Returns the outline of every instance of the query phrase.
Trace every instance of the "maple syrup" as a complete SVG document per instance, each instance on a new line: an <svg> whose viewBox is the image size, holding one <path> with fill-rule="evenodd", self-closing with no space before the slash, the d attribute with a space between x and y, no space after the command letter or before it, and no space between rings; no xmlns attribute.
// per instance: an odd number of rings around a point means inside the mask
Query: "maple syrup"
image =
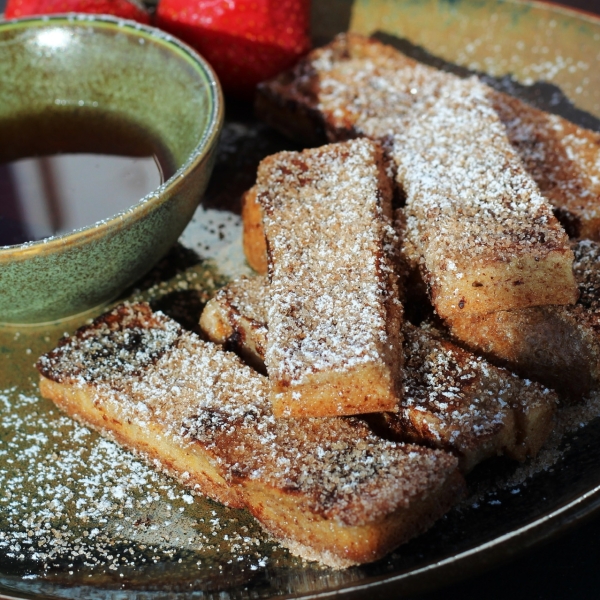
<svg viewBox="0 0 600 600"><path fill-rule="evenodd" d="M151 133L136 124L114 116L89 109L76 109L27 116L0 122L0 246L12 245L46 238L94 224L132 206L171 176L175 170L174 162L169 153Z"/></svg>

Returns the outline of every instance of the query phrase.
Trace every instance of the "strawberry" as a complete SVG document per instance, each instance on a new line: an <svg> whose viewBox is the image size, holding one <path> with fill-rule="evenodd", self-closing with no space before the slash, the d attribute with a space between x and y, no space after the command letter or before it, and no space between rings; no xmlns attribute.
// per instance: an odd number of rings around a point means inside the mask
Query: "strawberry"
<svg viewBox="0 0 600 600"><path fill-rule="evenodd" d="M292 64L309 49L310 43L308 34L310 5L308 0L160 0L157 8L156 25L181 38L199 51L211 64L217 73L225 91L238 96L249 97L259 82L272 77Z"/></svg>
<svg viewBox="0 0 600 600"><path fill-rule="evenodd" d="M5 15L6 19L35 15L76 12L94 14L107 14L148 24L150 23L149 13L137 2L130 0L7 0Z"/></svg>

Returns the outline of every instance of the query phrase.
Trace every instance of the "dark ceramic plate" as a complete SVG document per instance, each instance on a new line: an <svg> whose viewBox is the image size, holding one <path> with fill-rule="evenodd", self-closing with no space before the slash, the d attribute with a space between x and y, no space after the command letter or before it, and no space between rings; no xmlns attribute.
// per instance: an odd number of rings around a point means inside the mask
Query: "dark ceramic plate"
<svg viewBox="0 0 600 600"><path fill-rule="evenodd" d="M585 406L561 410L559 428L538 460L521 466L497 460L481 466L469 478L471 497L425 534L375 564L336 572L300 562L267 540L245 512L229 510L202 498L193 499L185 489L59 413L38 396L34 358L54 346L58 337L82 324L75 319L38 328L0 329L0 594L13 598L117 598L122 599L324 597L342 592L348 597L400 595L427 590L509 557L593 513L600 503L600 412L600 400L592 399ZM313 31L317 44L346 29L376 35L424 61L457 71L471 70L491 75L490 82L588 127L600 129L600 70L593 68L600 54L600 20L548 5L495 0L336 0L314 3ZM147 300L193 329L205 299L228 278L246 270L240 247L239 194L251 184L260 157L293 145L254 120L249 106L230 103L218 161L205 203L175 249L145 279L123 297Z"/></svg>

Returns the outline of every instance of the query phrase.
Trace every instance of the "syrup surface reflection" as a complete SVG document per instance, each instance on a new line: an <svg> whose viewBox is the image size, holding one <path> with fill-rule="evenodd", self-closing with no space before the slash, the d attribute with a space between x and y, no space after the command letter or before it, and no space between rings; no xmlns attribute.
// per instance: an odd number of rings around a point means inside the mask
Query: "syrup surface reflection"
<svg viewBox="0 0 600 600"><path fill-rule="evenodd" d="M151 135L140 128L107 115L85 114L94 111L82 110L71 114L67 112L27 118L0 124L0 246L4 246L39 240L94 224L132 206L171 176L174 170L167 152L156 143Z"/></svg>

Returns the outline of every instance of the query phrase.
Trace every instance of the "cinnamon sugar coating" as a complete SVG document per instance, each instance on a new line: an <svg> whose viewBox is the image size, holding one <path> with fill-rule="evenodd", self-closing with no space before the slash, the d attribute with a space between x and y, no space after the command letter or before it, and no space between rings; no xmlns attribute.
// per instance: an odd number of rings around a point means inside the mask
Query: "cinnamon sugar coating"
<svg viewBox="0 0 600 600"><path fill-rule="evenodd" d="M402 129L403 121L416 103L439 96L441 88L457 76L418 63L387 44L355 34L342 34L329 44L310 53L292 69L261 85L257 98L257 111L262 118L285 133L310 145L365 135L389 143L394 134ZM600 165L600 134L580 127L557 115L549 114L507 94L486 87L486 94L505 128L508 139L544 196L554 206L571 236L600 240L600 181L597 176Z"/></svg>
<svg viewBox="0 0 600 600"><path fill-rule="evenodd" d="M393 154L398 171L397 178L406 193L407 237L419 256L420 267L436 311L444 318L459 314L483 313L535 305L574 303L577 296L571 269L573 256L565 233L532 179L523 168L517 155L508 143L504 128L486 97L486 89L477 79L450 79L435 99L428 98L423 106L415 105L411 122L395 137Z"/></svg>
<svg viewBox="0 0 600 600"><path fill-rule="evenodd" d="M46 378L60 383L71 384L78 381L81 385L104 383L116 389L126 381L128 377L136 378L143 374L150 364L154 364L166 352L175 345L182 331L181 327L174 321L155 314L145 304L134 307L124 305L117 310L110 312L95 320L93 324L80 328L74 337L65 336L54 350L40 357L37 362L38 371Z"/></svg>
<svg viewBox="0 0 600 600"><path fill-rule="evenodd" d="M264 371L264 360L266 351L268 330L267 323L269 291L269 285L266 277L258 276L249 278L243 277L231 282L220 289L206 305L200 318L200 327L209 340L234 352L240 356L249 364L259 370Z"/></svg>
<svg viewBox="0 0 600 600"><path fill-rule="evenodd" d="M491 361L557 390L565 398L577 400L600 388L600 247L596 242L582 240L572 243L575 258L573 270L580 294L577 304L573 306L552 306L538 307L451 319L447 324L454 338L471 349L486 356Z"/></svg>
<svg viewBox="0 0 600 600"><path fill-rule="evenodd" d="M402 315L394 269L390 256L394 232L391 222L391 184L386 174L381 148L369 140L361 139L297 153L284 152L265 158L259 166L256 186L258 202L262 205L264 233L267 241L270 283L268 319L269 333L265 361L271 384L271 395L276 416L326 416L394 410L401 390L401 341L399 333Z"/></svg>
<svg viewBox="0 0 600 600"><path fill-rule="evenodd" d="M382 419L388 432L398 439L416 441L440 448L452 449L461 459L461 469L468 471L480 462L492 456L503 454L518 460L537 454L552 429L552 418L557 402L556 394L548 389L493 366L484 359L462 349L445 339L435 330L415 327L407 323L404 328L406 363L405 394L398 413L385 414Z"/></svg>
<svg viewBox="0 0 600 600"><path fill-rule="evenodd" d="M385 45L353 35L340 36L331 44L312 53L294 70L262 86L258 104L260 115L277 125L279 113L269 115L269 108L277 104L304 112L323 125L330 139L364 136L381 141L397 167L397 180L406 197L409 235L419 255L420 265L437 313L446 318L460 313L471 314L536 305L574 303L576 292L570 268L572 257L564 231L507 137L507 131L493 106L491 89L472 78L467 80L421 65Z"/></svg>
<svg viewBox="0 0 600 600"><path fill-rule="evenodd" d="M315 144L323 141L323 137L335 141L364 136L376 139L388 148L392 145L394 135L404 127L404 120L417 98L438 96L440 87L452 76L420 64L397 51L392 47L356 34L340 34L332 43L314 50L290 70L259 86L256 109L260 117L284 132L301 141ZM292 111L296 118L289 118Z"/></svg>
<svg viewBox="0 0 600 600"><path fill-rule="evenodd" d="M544 112L503 93L489 90L488 94L494 108L505 127L509 140L521 159L525 168L535 181L544 197L555 207L558 217L571 237L600 241L600 145L600 134L578 126L557 115Z"/></svg>
<svg viewBox="0 0 600 600"><path fill-rule="evenodd" d="M443 339L435 330L417 328L405 322L403 327L405 363L404 395L397 412L369 416L369 422L384 436L451 450L460 457L462 470L469 470L484 459L503 453L519 460L537 453L550 431L557 395L536 384L524 381ZM220 343L218 332L225 327L230 330L230 339L235 340L232 349L244 356L252 354L252 364L258 364L264 358L259 349L266 346L267 327L249 329L243 324L249 317L243 315L249 304L253 306L248 313L254 323L265 322L266 314L263 299L268 296L268 282L257 276L251 286L246 278L229 284L207 304L205 311L211 318L202 317L203 329L210 340Z"/></svg>
<svg viewBox="0 0 600 600"><path fill-rule="evenodd" d="M248 508L278 540L328 564L341 566L374 560L431 523L446 510L463 490L455 458L443 452L383 440L373 435L364 423L354 418L310 419L274 419L268 397L267 379L242 364L238 358L184 330L161 313L152 313L146 305L123 305L80 331L38 361L42 392L70 414L156 461L199 491L231 505ZM152 347L146 351L144 344L149 339ZM100 355L102 365L94 364Z"/></svg>
<svg viewBox="0 0 600 600"><path fill-rule="evenodd" d="M251 366L262 373L266 373L264 360L267 344L267 330L266 321L270 296L263 277L241 277L232 285L227 285L220 289L204 308L200 318L200 327L207 335L210 340L239 355Z"/></svg>

